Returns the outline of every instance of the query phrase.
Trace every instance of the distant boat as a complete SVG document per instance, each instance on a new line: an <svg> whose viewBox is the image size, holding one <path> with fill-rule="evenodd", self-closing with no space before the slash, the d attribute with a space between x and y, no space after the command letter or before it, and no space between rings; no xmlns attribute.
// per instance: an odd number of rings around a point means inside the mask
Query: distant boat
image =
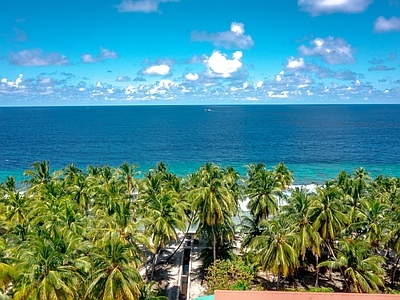
<svg viewBox="0 0 400 300"><path fill-rule="evenodd" d="M211 110L212 109L208 108L204 110L207 112L211 112Z"/></svg>

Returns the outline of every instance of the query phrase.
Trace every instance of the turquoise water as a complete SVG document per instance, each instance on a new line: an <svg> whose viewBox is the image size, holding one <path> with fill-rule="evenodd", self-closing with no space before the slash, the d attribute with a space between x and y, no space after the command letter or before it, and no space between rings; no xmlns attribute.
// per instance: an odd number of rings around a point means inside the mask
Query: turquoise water
<svg viewBox="0 0 400 300"><path fill-rule="evenodd" d="M13 174L21 181L23 172L35 161L48 160L53 170L73 163L84 170L88 165L120 165L124 162L137 163L144 172L161 160L167 164L170 170L180 175L195 171L202 163L209 162L232 166L244 175L246 164L262 162L271 167L282 161L293 171L296 184L315 182L320 183L334 176L343 169L350 172L362 166L373 176L382 174L400 177L400 105L327 105L305 106L300 105L264 106L248 105L244 106L154 106L82 107L46 107L0 108L0 139L2 143L0 150L0 181Z"/></svg>

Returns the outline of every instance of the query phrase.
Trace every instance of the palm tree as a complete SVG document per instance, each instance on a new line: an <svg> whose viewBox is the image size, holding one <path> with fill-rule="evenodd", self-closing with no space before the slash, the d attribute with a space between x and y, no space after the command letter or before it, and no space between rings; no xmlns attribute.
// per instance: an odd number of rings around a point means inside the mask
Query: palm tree
<svg viewBox="0 0 400 300"><path fill-rule="evenodd" d="M48 182L52 179L51 178L49 163L48 161L44 161L40 162L35 162L31 164L32 169L29 169L24 172L24 176L28 177L28 179L24 181L26 183L30 185L32 192L36 191L39 187Z"/></svg>
<svg viewBox="0 0 400 300"><path fill-rule="evenodd" d="M141 209L142 217L141 221L145 226L145 232L149 235L156 250L154 254L150 281L151 279L158 256L161 250L165 247L167 242L172 241L178 241L177 229L185 232L187 219L186 210L188 207L187 203L181 200L179 193L170 188L169 184L162 181L162 177L151 173L144 181L139 193L139 201L141 205Z"/></svg>
<svg viewBox="0 0 400 300"><path fill-rule="evenodd" d="M363 211L364 219L360 222L360 226L366 234L367 240L371 245L373 249L378 252L380 244L385 241L385 237L389 232L389 226L390 224L385 216L388 214L388 206L384 204L375 198L371 198L366 201L363 206Z"/></svg>
<svg viewBox="0 0 400 300"><path fill-rule="evenodd" d="M118 171L119 171L121 175L124 179L126 183L127 192L129 197L133 197L134 190L135 191L138 187L138 183L137 185L136 177L140 172L135 170L139 167L135 164L130 165L126 162L120 166Z"/></svg>
<svg viewBox="0 0 400 300"><path fill-rule="evenodd" d="M312 220L312 200L307 190L305 189L296 187L291 193L290 197L288 199L288 205L284 209L282 217L290 219L294 227L294 231L298 236L299 242L298 246L300 255L304 261L307 249L311 248L316 260L316 267L318 264L318 259L321 254L320 248L322 240L317 230L313 227ZM318 286L318 266L317 268L315 285Z"/></svg>
<svg viewBox="0 0 400 300"><path fill-rule="evenodd" d="M134 262L137 261L136 256L131 246L118 235L111 233L99 241L90 256L92 263L92 268L89 275L85 297L87 299L114 300L112 299L135 300L139 298L141 294L140 288L141 282L141 277Z"/></svg>
<svg viewBox="0 0 400 300"><path fill-rule="evenodd" d="M28 212L27 205L28 199L26 193L21 193L17 191L12 191L10 190L4 198L3 202L4 206L1 212L2 214L2 218L0 218L0 222L1 228L7 232L8 236L13 236L12 240L15 242L24 241L29 227L30 226L29 221L27 218Z"/></svg>
<svg viewBox="0 0 400 300"><path fill-rule="evenodd" d="M236 171L233 167L229 166L225 166L225 176L228 187L232 194L235 202L236 202L236 206L238 206L239 200L243 200L244 196L244 192L242 183L244 182L244 178L240 175L240 173Z"/></svg>
<svg viewBox="0 0 400 300"><path fill-rule="evenodd" d="M241 246L244 248L246 248L254 237L259 236L261 235L263 230L260 227L258 222L251 216L244 215L241 219L240 228L240 232L244 235Z"/></svg>
<svg viewBox="0 0 400 300"><path fill-rule="evenodd" d="M321 237L325 242L332 256L335 256L331 244L342 230L346 224L350 224L348 218L344 212L343 202L341 202L342 196L340 189L336 186L335 186L333 181L326 181L324 187L317 187L317 194L312 208L311 215L313 222L313 226L319 233Z"/></svg>
<svg viewBox="0 0 400 300"><path fill-rule="evenodd" d="M10 291L15 284L15 280L17 276L17 274L13 264L14 263L14 259L10 258L10 257L9 253L6 253L6 241L1 236L0 238L0 296L6 294L6 292Z"/></svg>
<svg viewBox="0 0 400 300"><path fill-rule="evenodd" d="M265 220L261 222L265 230L262 235L256 237L250 242L249 249L255 251L258 262L262 270L272 272L277 278L277 289L279 290L280 276L286 277L294 272L299 265L298 254L300 254L296 250L296 244L298 244L298 235L290 228L292 228L285 218L278 218L280 219Z"/></svg>
<svg viewBox="0 0 400 300"><path fill-rule="evenodd" d="M7 195L5 203L7 204L6 219L10 222L16 224L20 224L24 222L25 221L27 212L26 209L27 198L25 194L18 192L14 192L10 191Z"/></svg>
<svg viewBox="0 0 400 300"><path fill-rule="evenodd" d="M344 193L344 202L350 207L349 216L349 220L351 224L348 231L352 232L357 225L363 217L362 212L362 206L365 201L365 197L367 196L367 182L370 178L367 172L362 168L354 171L354 174L350 177L340 176L344 171L338 176L338 185Z"/></svg>
<svg viewBox="0 0 400 300"><path fill-rule="evenodd" d="M76 177L79 176L83 175L83 171L75 166L73 163L71 163L62 169L64 180L67 184L74 182Z"/></svg>
<svg viewBox="0 0 400 300"><path fill-rule="evenodd" d="M49 230L52 228L65 225L62 221L60 215L62 215L64 210L63 204L67 201L65 192L62 185L60 181L51 180L51 181L44 183L36 193L30 196L30 200L28 206L29 212L28 217L31 225L36 226L32 229L39 230Z"/></svg>
<svg viewBox="0 0 400 300"><path fill-rule="evenodd" d="M352 292L361 293L365 292L370 293L379 291L379 287L384 287L384 279L385 271L382 267L385 261L382 256L371 255L369 251L369 245L364 240L353 240L349 239L339 241L339 250L337 258L333 260L320 263L319 265L342 270L348 283L349 287Z"/></svg>
<svg viewBox="0 0 400 300"><path fill-rule="evenodd" d="M197 231L199 232L204 228L201 226L209 226L211 230L213 249L213 253L214 265L217 257L217 226L230 223L233 213L237 211L237 201L235 201L234 196L229 188L228 182L232 182L226 176L225 171L218 166L211 163L207 163L201 167L195 174L192 179L192 184L193 188L188 195L192 202L192 210L195 215L195 220L199 222L200 224Z"/></svg>
<svg viewBox="0 0 400 300"><path fill-rule="evenodd" d="M247 206L256 221L264 220L271 214L276 213L278 208L277 203L277 197L281 195L282 190L282 186L273 171L268 171L262 163L257 165L249 165L247 173L247 183L245 193L249 198L250 200Z"/></svg>
<svg viewBox="0 0 400 300"><path fill-rule="evenodd" d="M11 176L8 176L6 180L1 183L0 184L0 196L4 196L8 194L10 192L16 192L16 181L15 177Z"/></svg>
<svg viewBox="0 0 400 300"><path fill-rule="evenodd" d="M277 179L280 183L283 190L293 183L294 179L293 174L286 166L283 162L281 162L276 166L275 166L274 170L275 176L276 174Z"/></svg>
<svg viewBox="0 0 400 300"><path fill-rule="evenodd" d="M90 187L86 175L79 173L74 176L71 180L66 187L66 191L70 196L70 197L77 205L77 207L85 216L88 212L90 201Z"/></svg>
<svg viewBox="0 0 400 300"><path fill-rule="evenodd" d="M15 269L11 264L9 264L0 261L0 300L3 295L6 296L7 292L12 291L13 283L17 277Z"/></svg>
<svg viewBox="0 0 400 300"><path fill-rule="evenodd" d="M79 285L82 281L76 267L67 259L65 255L58 251L55 244L50 240L37 237L33 237L28 242L21 245L17 270L19 277L15 288L17 291L14 296L14 299L45 299L58 300L75 299L78 297Z"/></svg>

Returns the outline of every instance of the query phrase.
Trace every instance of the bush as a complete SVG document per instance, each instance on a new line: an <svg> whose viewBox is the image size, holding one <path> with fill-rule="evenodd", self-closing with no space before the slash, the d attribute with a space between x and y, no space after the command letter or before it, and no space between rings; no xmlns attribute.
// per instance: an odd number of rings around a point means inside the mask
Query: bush
<svg viewBox="0 0 400 300"><path fill-rule="evenodd" d="M285 291L290 292L307 292L324 293L333 293L334 291L334 289L329 287L312 287L308 289L302 288L303 287L299 287L295 288L285 288Z"/></svg>
<svg viewBox="0 0 400 300"><path fill-rule="evenodd" d="M218 260L215 266L211 266L206 269L207 273L206 278L209 290L212 294L216 290L249 290L251 286L252 280L254 279L255 273L254 267L248 265L240 259L235 259L231 260Z"/></svg>
<svg viewBox="0 0 400 300"><path fill-rule="evenodd" d="M327 293L333 293L334 291L334 289L330 287L313 287L309 289L308 292L312 292Z"/></svg>
<svg viewBox="0 0 400 300"><path fill-rule="evenodd" d="M395 289L390 288L386 288L388 289L384 292L387 294L400 294L400 291Z"/></svg>

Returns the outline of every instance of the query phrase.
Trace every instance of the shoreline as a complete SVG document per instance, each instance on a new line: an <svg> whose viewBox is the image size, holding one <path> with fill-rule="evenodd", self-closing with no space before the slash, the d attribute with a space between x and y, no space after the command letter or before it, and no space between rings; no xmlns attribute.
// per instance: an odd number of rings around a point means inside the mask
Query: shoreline
<svg viewBox="0 0 400 300"><path fill-rule="evenodd" d="M350 174L356 169L362 167L370 174L371 178L375 178L380 175L396 177L400 177L400 164L374 164L352 163L332 163L296 164L288 163L284 162L288 169L293 172L294 180L293 186L304 186L314 184L321 185L327 180L334 178L343 170ZM179 176L184 177L191 173L195 172L203 164L198 162L186 163L179 163L173 162L171 163L165 163L169 171ZM9 168L5 169L0 168L0 182L6 180L8 176L12 176L16 178L17 184L26 179L23 175L24 171L30 169L29 163L24 169L13 169ZM223 167L228 166L233 167L241 176L246 177L246 170L245 163L227 163L213 162ZM146 163L142 165L139 164L140 177L152 167L156 166L156 163L152 164ZM77 165L75 166L85 171L89 165L100 166L108 165L116 168L124 162L117 164L88 164L83 167ZM69 164L68 163L60 167L57 165L52 165L50 161L51 171L60 170ZM266 163L267 168L270 169L278 163Z"/></svg>

